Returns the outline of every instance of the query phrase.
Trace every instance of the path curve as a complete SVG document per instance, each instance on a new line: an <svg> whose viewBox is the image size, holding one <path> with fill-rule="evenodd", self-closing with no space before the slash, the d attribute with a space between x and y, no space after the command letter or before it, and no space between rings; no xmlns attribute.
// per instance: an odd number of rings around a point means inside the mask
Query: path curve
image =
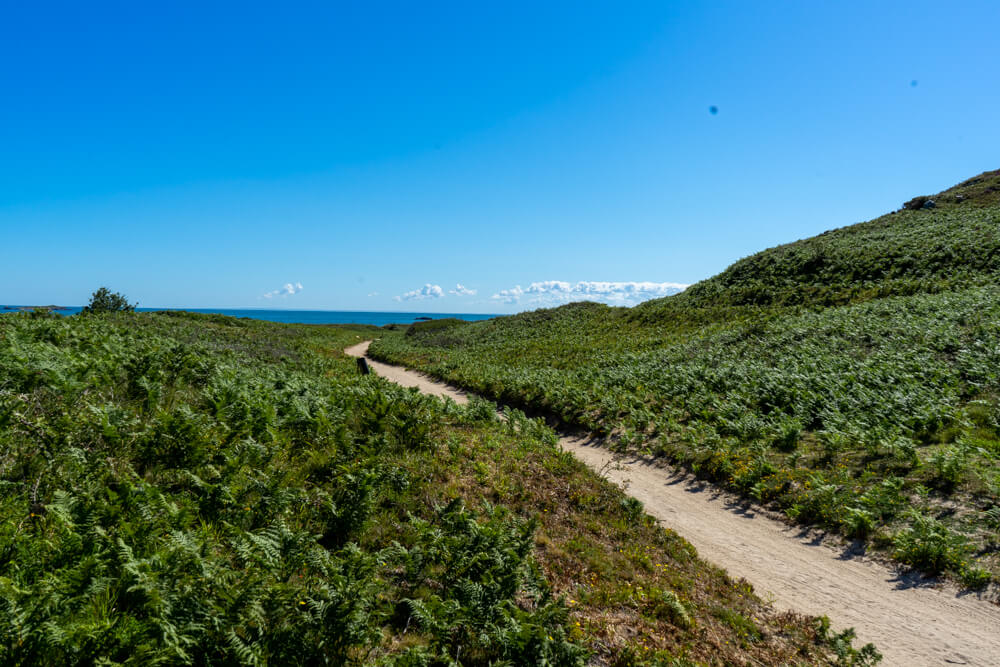
<svg viewBox="0 0 1000 667"><path fill-rule="evenodd" d="M645 510L693 544L701 557L750 582L761 597L773 599L776 606L814 615L827 614L837 628L854 627L861 643L874 642L884 657L884 666L969 665L988 667L1000 666L1000 607L970 595L960 595L953 587L924 585L873 560L849 555L815 539L810 532L767 517L713 487L667 469L638 460L618 460L613 453L585 437L562 436L561 445L612 481L627 484L627 492L644 503ZM367 359L376 373L394 382L461 403L468 401L468 394L413 371ZM368 341L344 350L349 356L367 356Z"/></svg>

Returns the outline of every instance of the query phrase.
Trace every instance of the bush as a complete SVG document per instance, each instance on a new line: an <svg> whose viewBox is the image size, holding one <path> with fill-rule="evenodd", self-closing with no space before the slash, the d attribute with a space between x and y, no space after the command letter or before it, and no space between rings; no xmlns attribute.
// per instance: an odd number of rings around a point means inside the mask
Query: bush
<svg viewBox="0 0 1000 667"><path fill-rule="evenodd" d="M692 623L688 610L678 596L672 591L662 591L658 597L654 597L654 605L653 612L656 617L665 620L682 629L687 629L691 627Z"/></svg>
<svg viewBox="0 0 1000 667"><path fill-rule="evenodd" d="M992 581L992 576L989 571L981 567L975 566L968 567L962 572L961 579L964 586L975 590L982 589Z"/></svg>
<svg viewBox="0 0 1000 667"><path fill-rule="evenodd" d="M937 452L931 458L929 462L934 475L934 480L938 486L947 491L953 490L962 480L967 471L969 463L969 449L965 447L952 446Z"/></svg>
<svg viewBox="0 0 1000 667"><path fill-rule="evenodd" d="M112 292L107 288L102 286L92 294L89 304L83 308L81 312L89 314L111 312L133 312L138 304L129 304L126 296L120 293Z"/></svg>
<svg viewBox="0 0 1000 667"><path fill-rule="evenodd" d="M856 637L856 633L853 628L849 628L840 633L831 632L831 625L828 617L822 616L817 620L816 635L818 643L826 645L833 649L837 657L836 665L848 667L871 667L881 662L883 656L878 652L873 644L869 643L859 649L854 648L853 641Z"/></svg>
<svg viewBox="0 0 1000 667"><path fill-rule="evenodd" d="M893 540L894 548L893 556L902 562L934 574L946 571L961 572L964 568L964 559L969 549L968 545L962 537L954 533L938 520L913 511L911 515L912 525L907 529L897 534Z"/></svg>

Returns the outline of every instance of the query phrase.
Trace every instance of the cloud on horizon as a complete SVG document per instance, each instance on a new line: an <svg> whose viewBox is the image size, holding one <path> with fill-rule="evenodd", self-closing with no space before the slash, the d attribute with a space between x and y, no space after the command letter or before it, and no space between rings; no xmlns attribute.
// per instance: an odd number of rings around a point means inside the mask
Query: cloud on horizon
<svg viewBox="0 0 1000 667"><path fill-rule="evenodd" d="M596 301L618 306L632 306L647 300L679 293L689 285L674 282L598 281L580 281L575 283L553 280L532 282L526 289L518 285L512 288L501 290L490 298L508 304L518 304L522 302L529 305L552 306L582 300Z"/></svg>
<svg viewBox="0 0 1000 667"><path fill-rule="evenodd" d="M262 298L271 299L277 296L283 297L283 298L299 292L304 288L300 281L295 283L286 283L282 288L271 291L264 294Z"/></svg>
<svg viewBox="0 0 1000 667"><path fill-rule="evenodd" d="M473 296L477 294L477 290L468 288L464 286L460 283L457 283L455 289L449 290L449 294L457 295L462 296Z"/></svg>
<svg viewBox="0 0 1000 667"><path fill-rule="evenodd" d="M444 290L438 285L428 283L418 289L407 292L402 295L393 297L393 301L409 301L413 300L436 299L444 296Z"/></svg>

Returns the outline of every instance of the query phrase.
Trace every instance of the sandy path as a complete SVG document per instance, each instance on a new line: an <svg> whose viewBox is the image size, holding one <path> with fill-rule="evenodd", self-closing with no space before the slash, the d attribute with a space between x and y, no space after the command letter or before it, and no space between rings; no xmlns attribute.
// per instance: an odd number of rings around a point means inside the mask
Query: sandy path
<svg viewBox="0 0 1000 667"><path fill-rule="evenodd" d="M628 493L643 502L645 510L693 544L702 557L751 582L760 596L773 599L776 606L811 614L828 614L836 628L855 627L861 643L874 642L884 656L883 665L972 665L991 667L1000 666L1000 607L968 595L958 595L953 588L923 586L874 561L851 556L820 542L803 530L769 518L732 500L728 495L669 470L634 460L617 460L612 453L580 437L561 437L562 446L616 483L627 483ZM468 395L418 373L368 359L377 374L405 386L416 387L423 392L465 402ZM351 356L365 356L368 342L346 349Z"/></svg>

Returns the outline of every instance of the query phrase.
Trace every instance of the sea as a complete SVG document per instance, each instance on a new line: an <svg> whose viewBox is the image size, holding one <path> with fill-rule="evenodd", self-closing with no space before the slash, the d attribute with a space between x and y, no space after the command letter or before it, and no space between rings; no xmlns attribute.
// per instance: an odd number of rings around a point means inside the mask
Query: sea
<svg viewBox="0 0 1000 667"><path fill-rule="evenodd" d="M380 311L344 311L243 309L179 308L136 308L137 312L152 312L168 310L181 310L190 312L225 315L240 318L246 318L285 323L316 324L364 324L382 326L389 324L408 324L427 319L455 318L470 321L484 320L500 316L496 314L466 313L392 312ZM83 309L80 305L70 307L60 307L52 312L67 316L77 314ZM7 305L0 305L0 314L14 312L31 307Z"/></svg>

